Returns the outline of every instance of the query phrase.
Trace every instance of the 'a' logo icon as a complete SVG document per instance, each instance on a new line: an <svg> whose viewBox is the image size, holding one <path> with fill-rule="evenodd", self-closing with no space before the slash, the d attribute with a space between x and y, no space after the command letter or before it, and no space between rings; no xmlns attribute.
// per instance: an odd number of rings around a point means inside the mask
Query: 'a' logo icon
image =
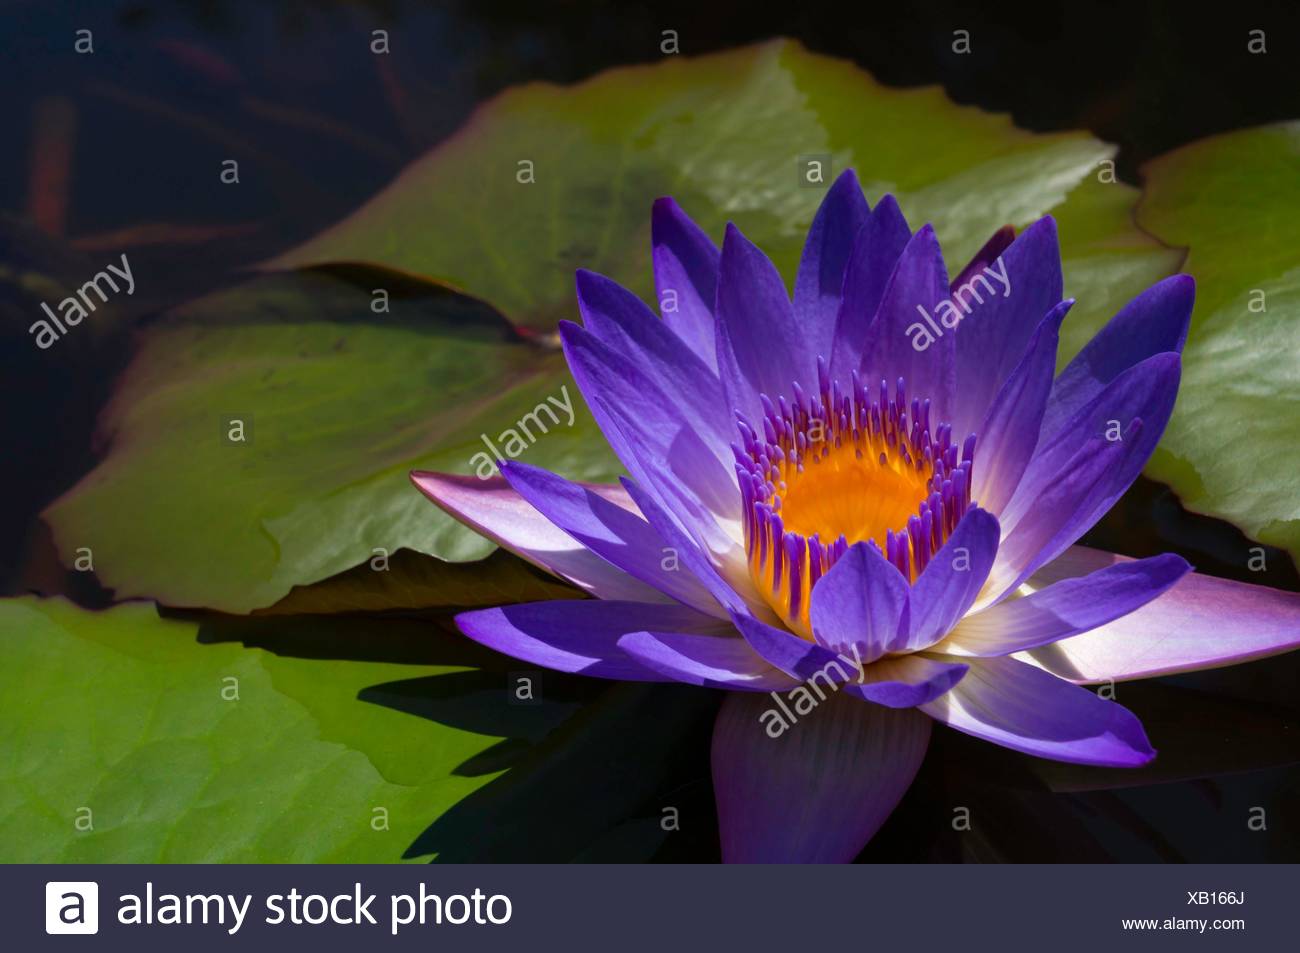
<svg viewBox="0 0 1300 953"><path fill-rule="evenodd" d="M46 887L46 933L51 934L96 934L98 930L98 884L94 882L47 882Z"/></svg>

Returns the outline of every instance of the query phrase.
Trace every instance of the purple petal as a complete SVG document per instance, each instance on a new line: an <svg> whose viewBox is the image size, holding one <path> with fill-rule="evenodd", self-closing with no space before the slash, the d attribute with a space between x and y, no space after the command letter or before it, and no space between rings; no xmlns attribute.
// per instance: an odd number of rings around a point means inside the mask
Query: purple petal
<svg viewBox="0 0 1300 953"><path fill-rule="evenodd" d="M600 598L641 602L668 601L666 596L603 559L578 543L529 504L501 476L487 479L414 470L410 479L424 495L455 519L537 566L562 577ZM635 507L621 486L600 486L587 484L586 489L623 508L631 510Z"/></svg>
<svg viewBox="0 0 1300 953"><path fill-rule="evenodd" d="M1020 364L1012 372L996 395L978 431L979 465L974 469L972 498L990 512L999 513L1012 496L1037 447L1043 414L1052 385L1061 323L1073 302L1072 298L1054 307L1039 325Z"/></svg>
<svg viewBox="0 0 1300 953"><path fill-rule="evenodd" d="M910 590L907 635L894 646L895 650L915 651L941 640L975 602L988 576L998 550L1000 531L998 520L984 510L972 508L962 518L946 543L928 563Z"/></svg>
<svg viewBox="0 0 1300 953"><path fill-rule="evenodd" d="M950 689L965 673L967 666L961 659L932 660L915 655L881 659L866 665L857 643L850 644L845 652L836 653L822 646L807 641L785 630L736 614L733 621L753 650L773 666L802 683L805 690L821 696L841 690L860 699L893 708L914 707L931 701Z"/></svg>
<svg viewBox="0 0 1300 953"><path fill-rule="evenodd" d="M864 380L873 386L882 378L892 384L900 375L905 379L908 390L914 397L931 400L931 419L950 422L955 390L955 336L950 330L918 349L914 344L923 342L923 334L932 336L923 315L933 315L939 303L947 300L949 285L941 252L932 227L927 224L913 236L900 256L884 292L875 320L871 326L860 369Z"/></svg>
<svg viewBox="0 0 1300 953"><path fill-rule="evenodd" d="M1190 571L1191 565L1177 555L1167 554L1146 559L1117 563L1080 577L1063 579L1039 589L1026 597L1009 600L962 619L948 638L934 650L950 654L986 657L1001 656L1042 646L1094 629L1132 613L1161 596Z"/></svg>
<svg viewBox="0 0 1300 953"><path fill-rule="evenodd" d="M892 195L885 195L856 236L845 271L841 302L836 317L836 331L832 351L831 369L836 380L849 381L853 371L859 369L885 289L897 263L912 236L912 232Z"/></svg>
<svg viewBox="0 0 1300 953"><path fill-rule="evenodd" d="M569 367L602 432L629 473L681 524L708 538L709 546L722 550L735 543L718 525L714 516L739 511L739 495L729 446L707 443L698 435L695 423L683 411L677 396L666 392L635 365L576 324L560 322L560 331Z"/></svg>
<svg viewBox="0 0 1300 953"><path fill-rule="evenodd" d="M548 519L594 553L655 589L703 613L726 617L725 613L700 582L688 572L672 571L663 567L667 542L643 517L611 502L590 490L536 467L515 461L502 462L502 473L518 493Z"/></svg>
<svg viewBox="0 0 1300 953"><path fill-rule="evenodd" d="M1156 284L1132 300L1082 349L1056 380L1042 425L1044 437L1049 437L1099 394L1124 371L1149 357L1166 352L1180 352L1187 335L1195 293L1195 280L1187 275L1175 275Z"/></svg>
<svg viewBox="0 0 1300 953"><path fill-rule="evenodd" d="M1032 573L1058 555L1088 529L1109 507L1118 493L1111 495L1116 476L1125 470L1130 447L1135 441L1132 428L1125 442L1094 438L1083 444L1036 500L1034 511L1006 534L1001 542L988 587L976 608L982 609L1011 595Z"/></svg>
<svg viewBox="0 0 1300 953"><path fill-rule="evenodd" d="M1001 515L1004 537L993 572L1001 595L1017 587L1033 572L1063 552L1096 522L1129 487L1149 458L1171 414L1178 387L1181 360L1175 353L1154 356L1120 375L1103 392L1073 416L1058 434L1037 450L1017 490Z"/></svg>
<svg viewBox="0 0 1300 953"><path fill-rule="evenodd" d="M727 635L704 635L684 633L636 632L621 637L618 644L629 655L646 667L676 681L713 688L746 691L784 691L798 684L796 680L774 668L755 653L745 640L734 633Z"/></svg>
<svg viewBox="0 0 1300 953"><path fill-rule="evenodd" d="M717 300L717 345L719 370L727 400L726 409L742 411L753 422L762 418L758 394L767 394L772 400L790 393L792 382L815 382L815 363L801 329L794 321L792 306L782 279L770 260L733 225L728 224L722 251Z"/></svg>
<svg viewBox="0 0 1300 953"><path fill-rule="evenodd" d="M876 550L864 543L857 543L850 548L815 585L811 594L810 615L814 636L821 645L833 652L844 654L854 650L861 663L870 663L884 655L898 638L908 600L908 585L901 573Z"/></svg>
<svg viewBox="0 0 1300 953"><path fill-rule="evenodd" d="M1027 664L1008 658L974 660L966 677L945 695L921 707L922 711L960 731L1017 751L1054 760L1105 766L1134 767L1147 763L1155 754L1138 719L1124 707Z"/></svg>
<svg viewBox="0 0 1300 953"><path fill-rule="evenodd" d="M663 559L671 555L730 613L741 613L775 621L775 616L754 590L742 550L724 554L710 553L700 547L644 489L631 481L624 480L623 485L648 522L667 544L667 550L658 551L657 558Z"/></svg>
<svg viewBox="0 0 1300 953"><path fill-rule="evenodd" d="M1027 653L1024 657L1059 677L1078 682L1119 681L1231 665L1300 648L1300 594L1190 572L1167 592L1141 608L1096 629ZM1031 585L1046 585L1116 565L1130 564L1128 558L1077 546L1032 577Z"/></svg>
<svg viewBox="0 0 1300 953"><path fill-rule="evenodd" d="M651 226L655 283L663 320L698 356L716 374L714 307L720 259L720 253L708 236L681 209L672 198L660 198L654 203Z"/></svg>
<svg viewBox="0 0 1300 953"><path fill-rule="evenodd" d="M1059 247L1055 222L1049 215L1033 223L990 265L961 284L954 283L953 294L965 313L956 331L957 384L961 399L953 417L954 434L963 435L978 427L999 389L1021 360L1034 333L1046 314L1062 301L1062 277Z"/></svg>
<svg viewBox="0 0 1300 953"><path fill-rule="evenodd" d="M953 688L966 674L970 665L961 662L937 660L919 655L908 655L882 659L866 667L859 681L845 685L843 690L847 693L890 708L906 708L920 706L933 701Z"/></svg>
<svg viewBox="0 0 1300 953"><path fill-rule="evenodd" d="M716 632L723 631L718 620L682 606L599 600L556 600L465 612L456 616L456 623L464 634L487 647L529 663L560 671L621 680L666 681L670 679L639 664L618 647L619 638L631 632L645 630Z"/></svg>
<svg viewBox="0 0 1300 953"><path fill-rule="evenodd" d="M577 296L585 327L605 344L631 361L664 392L674 395L684 419L695 427L705 440L728 446L733 438L734 418L725 406L720 382L708 366L662 321L637 297L612 280L589 271L579 270L576 275Z"/></svg>
<svg viewBox="0 0 1300 953"><path fill-rule="evenodd" d="M1149 358L1126 370L1079 410L1051 436L1041 440L1017 490L1000 515L1005 530L1015 526L1033 507L1039 497L1081 446L1091 439L1107 438L1114 443L1117 431L1126 431L1134 418L1141 418L1144 423L1142 439L1144 445L1153 448L1171 412L1180 377L1180 357L1174 353L1162 353ZM1144 465L1151 452L1148 448L1140 463Z"/></svg>
<svg viewBox="0 0 1300 953"><path fill-rule="evenodd" d="M916 712L892 710L836 695L793 724L784 723L772 699L760 695L735 693L726 697L715 724L712 758L723 858L727 862L850 862L886 820L911 783L923 759L931 731L927 719Z"/></svg>
<svg viewBox="0 0 1300 953"><path fill-rule="evenodd" d="M785 673L803 682L817 683L818 678L829 691L857 677L862 665L860 658L855 658L856 646L849 646L849 654L838 654L822 646L799 637L785 629L770 625L740 613L733 613L732 621L755 652L770 664Z"/></svg>
<svg viewBox="0 0 1300 953"><path fill-rule="evenodd" d="M794 315L810 344L813 356L829 357L834 339L836 319L843 289L845 271L856 237L869 216L869 209L854 171L848 169L838 177L825 196L808 232L795 285L793 305Z"/></svg>

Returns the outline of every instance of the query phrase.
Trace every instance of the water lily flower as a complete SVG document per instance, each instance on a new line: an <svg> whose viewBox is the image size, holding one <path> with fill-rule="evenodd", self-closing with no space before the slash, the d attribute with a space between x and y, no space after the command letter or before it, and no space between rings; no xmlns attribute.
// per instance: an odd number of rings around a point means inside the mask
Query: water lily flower
<svg viewBox="0 0 1300 953"><path fill-rule="evenodd" d="M505 606L458 615L458 626L474 640L532 664L610 679L676 681L727 690L714 729L712 765L724 860L848 861L878 830L908 788L925 754L934 722L1033 756L1094 765L1139 767L1156 753L1133 713L1083 686L1229 664L1294 648L1300 641L1300 596L1197 574L1176 554L1134 560L1073 545L1138 477L1173 412L1194 294L1193 279L1179 274L1157 283L1123 308L1058 376L1055 372L1058 333L1067 312L1055 222L1047 216L1017 235L1003 228L951 283L932 227L913 232L890 195L870 209L851 171L831 186L810 228L791 298L770 259L729 224L721 249L669 198L655 202L652 219L653 268L662 318L616 282L584 270L576 276L582 324L560 324L568 365L595 419L629 475L614 486L575 483L520 461L504 461L493 479L419 472L412 479L438 506L510 550L596 597Z"/></svg>

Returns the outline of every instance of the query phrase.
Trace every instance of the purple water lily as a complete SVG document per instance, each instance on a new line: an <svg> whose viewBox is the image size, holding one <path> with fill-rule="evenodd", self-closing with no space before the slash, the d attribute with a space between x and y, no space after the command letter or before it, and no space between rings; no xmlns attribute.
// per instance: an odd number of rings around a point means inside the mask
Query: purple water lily
<svg viewBox="0 0 1300 953"><path fill-rule="evenodd" d="M438 506L507 548L596 596L462 613L457 624L472 639L532 664L611 679L676 681L728 690L715 725L712 760L724 860L841 861L853 859L901 799L922 761L934 722L1039 757L1106 766L1139 766L1156 755L1140 723L1127 709L1080 685L1229 664L1300 645L1300 596L1199 575L1178 555L1132 560L1072 545L1126 491L1149 458L1173 410L1194 294L1193 279L1181 274L1158 283L1123 308L1059 375L1054 374L1059 330L1067 312L1055 222L1044 217L1018 235L1001 229L951 283L931 226L912 232L892 196L870 209L851 171L831 187L810 228L791 300L772 262L730 225L720 251L670 198L654 203L652 263L663 319L618 284L586 271L576 277L583 327L565 321L559 328L569 366L600 428L630 475L618 486L578 484L519 461L500 463L503 479L415 473L412 479Z"/></svg>

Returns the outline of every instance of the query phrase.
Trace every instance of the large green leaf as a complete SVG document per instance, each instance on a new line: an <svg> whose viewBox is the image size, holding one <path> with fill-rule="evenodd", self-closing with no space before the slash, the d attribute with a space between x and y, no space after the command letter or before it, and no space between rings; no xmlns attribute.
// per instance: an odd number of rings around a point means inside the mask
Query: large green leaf
<svg viewBox="0 0 1300 953"><path fill-rule="evenodd" d="M316 273L270 276L199 302L149 333L103 422L110 448L106 461L46 513L65 561L83 547L93 549L96 572L122 595L239 611L271 605L289 591L364 564L375 548L404 548L456 561L482 558L491 546L430 507L405 482L412 466L469 473L480 433L498 434L562 386L579 401L558 353L544 349L557 318L572 316L572 271L580 265L603 271L650 297L648 214L654 197L671 193L715 236L733 218L792 276L805 230L825 191L799 178L808 156L830 156L826 179L853 164L872 200L892 190L913 223L935 222L954 270L1000 225L1060 214L1069 291L1080 298L1069 327L1094 328L1132 294L1172 269L1178 256L1138 232L1131 224L1132 189L1100 181L1113 148L1084 134L1035 134L1016 129L1007 118L952 104L938 89L889 90L852 65L782 41L713 56L611 71L570 89L534 84L505 94L348 220L277 262L282 266L370 262L366 283L356 288ZM609 480L617 469L584 411L573 427L554 430L528 450L525 459L577 479ZM522 338L454 295L431 299L428 285L391 316L369 312L369 289L408 272L454 284L490 304L528 334ZM235 448L221 442L218 416L253 413L256 442ZM535 183L516 179L523 160L532 161Z"/></svg>
<svg viewBox="0 0 1300 953"><path fill-rule="evenodd" d="M1252 537L1300 555L1300 500L1294 462L1300 434L1300 181L1300 122L1219 135L1162 157L1145 168L1146 186L1138 223L1169 243L1190 246L1187 269L1197 278L1197 300L1184 357L1183 382L1176 411L1148 472L1171 485L1189 509L1233 521Z"/></svg>
<svg viewBox="0 0 1300 953"><path fill-rule="evenodd" d="M147 596L171 605L212 607L239 612L273 604L297 584L320 580L404 548L462 561L483 558L493 546L432 507L408 482L412 467L469 472L485 433L492 439L550 397L573 408L573 426L562 409L525 451L523 460L590 479L611 480L618 471L564 367L562 355L520 338L499 317L473 302L429 285L392 299L390 313L372 314L370 290L328 275L309 272L264 277L188 306L148 334L101 422L112 447L103 463L45 512L65 561L89 548L96 573L122 597ZM244 419L247 442L231 442L223 417Z"/></svg>
<svg viewBox="0 0 1300 953"><path fill-rule="evenodd" d="M232 644L201 645L195 623L158 618L152 605L125 604L102 613L86 612L62 600L0 601L0 700L0 862L378 862L399 860L429 823L490 778L458 776L452 770L496 741L358 700L358 692L374 683L451 671L441 666L288 658Z"/></svg>
<svg viewBox="0 0 1300 953"><path fill-rule="evenodd" d="M570 89L535 83L508 92L481 109L461 132L405 171L391 186L345 221L271 263L279 268L338 261L370 261L445 281L490 301L517 323L547 330L573 313L572 274L578 266L601 271L652 300L649 260L649 209L655 196L672 195L708 231L718 237L732 219L792 277L808 224L825 190L800 177L809 156L831 159L824 185L841 169L855 166L870 200L893 191L913 225L934 221L950 261L959 267L999 225L1027 223L1060 203L1114 149L1082 133L1039 135L1016 129L1007 117L955 105L937 88L891 91L848 62L811 54L793 41L778 41L721 54L613 70Z"/></svg>

